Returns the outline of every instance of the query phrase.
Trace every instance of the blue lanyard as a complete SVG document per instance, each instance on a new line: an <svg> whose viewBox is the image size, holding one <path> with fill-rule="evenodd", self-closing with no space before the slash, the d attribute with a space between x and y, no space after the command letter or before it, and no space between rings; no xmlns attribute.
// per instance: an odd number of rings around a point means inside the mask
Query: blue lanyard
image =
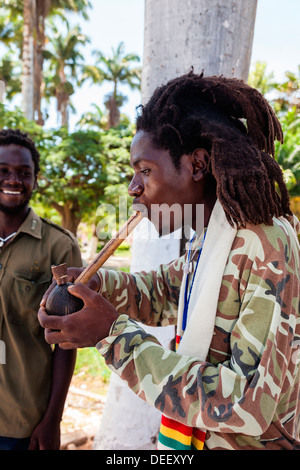
<svg viewBox="0 0 300 470"><path fill-rule="evenodd" d="M190 300L192 290L194 282L195 276L199 262L200 257L202 250L206 234L206 232L205 232L201 245L199 252L193 277L190 290L188 294L189 273L187 273L184 297L184 308L183 313L182 330L185 331L186 326L187 322L188 308ZM195 233L193 237L190 241L188 256L188 264L190 263L191 251L191 246L195 238Z"/></svg>

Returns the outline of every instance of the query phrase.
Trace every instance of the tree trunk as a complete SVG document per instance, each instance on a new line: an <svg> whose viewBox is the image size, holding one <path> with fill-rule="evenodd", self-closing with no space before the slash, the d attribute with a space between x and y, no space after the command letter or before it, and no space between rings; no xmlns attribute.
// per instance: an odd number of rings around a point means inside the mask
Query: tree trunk
<svg viewBox="0 0 300 470"><path fill-rule="evenodd" d="M247 79L249 69L256 12L257 0L145 0L144 60L142 75L142 102L146 103L156 87L175 77L188 72L192 65L196 73L200 73L204 68L206 75L224 75ZM104 449L156 449L160 419L160 415L155 409L144 403L130 391L124 383L114 377L110 385L110 393L108 394L101 427L95 441L95 448ZM160 238L147 240L144 235L151 233L145 220L139 226L134 235L132 251L132 267L140 269L149 269L148 261L153 269L163 262L170 261L179 255L180 239L171 240ZM153 435L153 427L157 427L154 439ZM163 333L158 338L164 343ZM140 424L133 429L132 422ZM109 423L115 423L114 428Z"/></svg>
<svg viewBox="0 0 300 470"><path fill-rule="evenodd" d="M145 0L144 58L142 76L142 96L143 102L147 102L155 88L170 79L187 72L193 66L196 74L204 70L205 75L221 75L240 78L246 81L248 76L251 56L257 4L257 0Z"/></svg>
<svg viewBox="0 0 300 470"><path fill-rule="evenodd" d="M23 15L24 19L23 36L22 75L22 107L25 117L30 120L34 120L34 41L35 29L36 7L36 0L24 0L23 7Z"/></svg>
<svg viewBox="0 0 300 470"><path fill-rule="evenodd" d="M62 217L62 227L68 230L76 236L79 223L80 223L80 218L76 215L76 211L73 210L67 207L66 206Z"/></svg>
<svg viewBox="0 0 300 470"><path fill-rule="evenodd" d="M43 81L43 52L45 45L45 20L48 15L51 4L51 0L36 0L36 4L35 27L36 31L35 48L34 73L35 80L34 81L34 116L36 121L39 125L43 125L44 122L41 110L41 92Z"/></svg>
<svg viewBox="0 0 300 470"><path fill-rule="evenodd" d="M69 100L64 99L61 103L60 109L61 119L61 126L64 127L68 128L69 124L68 106Z"/></svg>
<svg viewBox="0 0 300 470"><path fill-rule="evenodd" d="M68 128L69 122L68 108L69 104L69 96L67 92L66 91L66 85L67 81L65 73L65 68L64 70L65 65L63 61L61 61L60 66L58 70L59 82L59 87L57 93L56 100L57 98L57 109L60 115L61 119L61 126L64 127Z"/></svg>
<svg viewBox="0 0 300 470"><path fill-rule="evenodd" d="M80 223L81 219L79 215L79 207L75 200L70 202L62 206L54 202L51 203L51 206L60 214L62 221L61 223L62 227L68 230L76 236L79 223Z"/></svg>
<svg viewBox="0 0 300 470"><path fill-rule="evenodd" d="M106 101L105 105L109 113L108 124L108 128L115 127L119 125L120 121L120 111L117 103L113 96L110 96L108 100Z"/></svg>

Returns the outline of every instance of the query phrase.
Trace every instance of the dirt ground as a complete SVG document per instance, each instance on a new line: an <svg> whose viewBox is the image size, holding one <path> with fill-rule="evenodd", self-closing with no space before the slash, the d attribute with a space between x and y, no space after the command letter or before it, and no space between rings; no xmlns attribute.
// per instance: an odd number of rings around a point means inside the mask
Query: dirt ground
<svg viewBox="0 0 300 470"><path fill-rule="evenodd" d="M103 409L105 404L106 396L102 381L94 377L93 378L81 380L80 373L73 377L66 402L61 427L61 450L92 450L93 446L94 438L100 426ZM97 389L97 381L99 381L99 388L104 393L100 395L91 391Z"/></svg>

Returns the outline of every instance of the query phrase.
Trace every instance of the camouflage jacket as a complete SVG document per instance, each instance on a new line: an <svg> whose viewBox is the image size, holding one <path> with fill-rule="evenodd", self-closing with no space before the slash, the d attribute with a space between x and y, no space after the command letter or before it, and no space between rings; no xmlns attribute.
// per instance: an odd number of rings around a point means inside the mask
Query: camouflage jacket
<svg viewBox="0 0 300 470"><path fill-rule="evenodd" d="M237 232L226 266L220 291L213 337L206 362L202 362L192 357L182 356L161 346L155 337L145 332L138 321L153 326L176 325L178 302L184 257L148 273L128 274L121 272L102 270L102 293L117 309L120 315L112 328L109 336L97 344L98 350L104 357L108 366L124 380L135 393L169 417L190 426L207 429L205 449L300 449L300 379L299 248L292 230L280 220L274 219L274 226L250 226Z"/></svg>

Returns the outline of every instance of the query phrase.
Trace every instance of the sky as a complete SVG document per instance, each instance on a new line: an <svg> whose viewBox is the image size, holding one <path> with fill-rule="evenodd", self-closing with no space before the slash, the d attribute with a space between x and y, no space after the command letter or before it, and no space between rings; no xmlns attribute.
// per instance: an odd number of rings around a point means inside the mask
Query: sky
<svg viewBox="0 0 300 470"><path fill-rule="evenodd" d="M251 64L253 65L256 61L265 61L267 65L267 72L274 72L275 78L280 81L284 78L284 71L290 71L297 73L300 62L300 0L258 0ZM85 47L84 52L87 62L92 59L91 51L95 49L100 50L104 53L110 54L112 49L117 47L120 42L124 41L126 53L135 53L140 56L142 66L144 19L144 0L92 0L93 8L90 12L88 21L80 21L82 31L90 37L91 43ZM72 100L77 111L76 116L70 116L71 128L81 114L91 109L91 103L96 103L103 109L103 96L111 90L111 85L104 83L100 86L93 86L90 81L73 95ZM126 86L121 91L125 94L130 93L130 98L127 104L123 106L121 111L127 114L134 120L136 106L140 105L140 92L131 93ZM78 17L72 16L72 22L78 22Z"/></svg>

